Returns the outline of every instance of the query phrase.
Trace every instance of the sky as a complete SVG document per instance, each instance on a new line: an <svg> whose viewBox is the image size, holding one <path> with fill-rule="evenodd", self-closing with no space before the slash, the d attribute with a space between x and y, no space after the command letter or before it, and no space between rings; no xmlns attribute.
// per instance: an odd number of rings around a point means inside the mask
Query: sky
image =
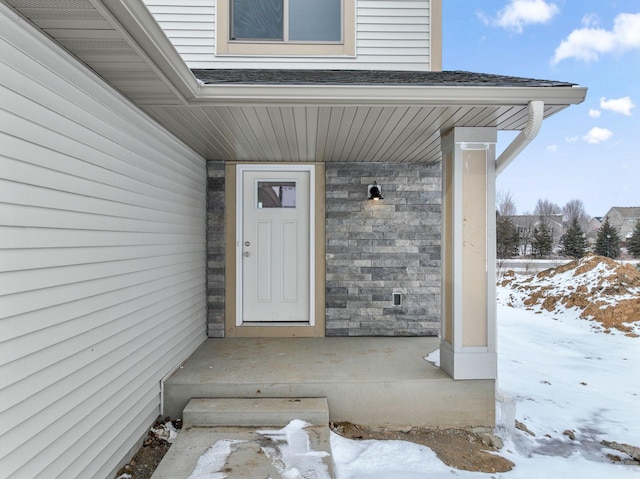
<svg viewBox="0 0 640 479"><path fill-rule="evenodd" d="M519 214L533 212L537 199L546 199L562 207L572 199L581 199L589 216L603 216L614 206L640 206L640 0L443 0L443 70L462 70L568 82L588 88L587 98L582 104L572 106L544 121L539 135L497 178L497 192L512 193ZM507 146L518 132L499 133L498 154Z"/></svg>

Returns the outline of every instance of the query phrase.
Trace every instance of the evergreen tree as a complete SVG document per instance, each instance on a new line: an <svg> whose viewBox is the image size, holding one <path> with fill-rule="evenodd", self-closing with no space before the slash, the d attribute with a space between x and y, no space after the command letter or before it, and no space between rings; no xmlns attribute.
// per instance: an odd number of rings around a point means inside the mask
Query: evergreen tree
<svg viewBox="0 0 640 479"><path fill-rule="evenodd" d="M538 226L534 227L533 236L531 243L533 256L540 258L549 256L552 250L552 237L550 228L545 220L541 219Z"/></svg>
<svg viewBox="0 0 640 479"><path fill-rule="evenodd" d="M562 255L577 259L582 257L586 252L586 241L581 227L580 226L578 218L574 217L571 222L570 226L560 240L561 252Z"/></svg>
<svg viewBox="0 0 640 479"><path fill-rule="evenodd" d="M509 258L518 255L519 235L516 227L509 217L500 215L499 213L496 213L496 252L498 258Z"/></svg>
<svg viewBox="0 0 640 479"><path fill-rule="evenodd" d="M595 249L595 253L598 255L604 256L615 259L620 255L620 238L618 233L614 227L609 222L607 217L605 221L599 229L598 228Z"/></svg>
<svg viewBox="0 0 640 479"><path fill-rule="evenodd" d="M635 225L634 229L628 241L628 250L631 255L636 258L640 258L640 220L638 220Z"/></svg>

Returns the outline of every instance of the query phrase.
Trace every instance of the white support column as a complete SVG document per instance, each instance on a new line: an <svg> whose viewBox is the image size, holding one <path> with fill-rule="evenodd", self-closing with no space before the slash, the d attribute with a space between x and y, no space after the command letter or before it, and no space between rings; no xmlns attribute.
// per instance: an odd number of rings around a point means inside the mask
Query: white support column
<svg viewBox="0 0 640 479"><path fill-rule="evenodd" d="M442 136L443 164L443 223L442 242L443 272L442 295L443 327L440 355L441 368L455 379L495 379L497 375L496 340L495 271L495 148L497 133L495 128L473 128L459 127L451 130Z"/></svg>

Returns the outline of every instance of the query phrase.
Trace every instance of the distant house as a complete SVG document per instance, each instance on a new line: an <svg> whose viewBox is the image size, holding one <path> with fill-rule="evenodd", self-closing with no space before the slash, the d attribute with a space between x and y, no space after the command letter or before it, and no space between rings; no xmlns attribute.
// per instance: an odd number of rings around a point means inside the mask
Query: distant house
<svg viewBox="0 0 640 479"><path fill-rule="evenodd" d="M589 221L585 233L585 237L589 245L594 245L596 241L597 236L597 232L602 225L605 217L592 217Z"/></svg>
<svg viewBox="0 0 640 479"><path fill-rule="evenodd" d="M606 213L605 217L613 227L617 229L622 242L622 246L626 246L626 242L631 236L637 222L640 221L640 207L613 207Z"/></svg>
<svg viewBox="0 0 640 479"><path fill-rule="evenodd" d="M520 254L524 256L531 253L531 242L533 238L534 229L539 227L542 220L539 215L514 215L509 217L516 227L520 237ZM552 251L557 248L564 231L562 214L556 214L552 215L545 215L544 220L547 224L551 232L552 240Z"/></svg>
<svg viewBox="0 0 640 479"><path fill-rule="evenodd" d="M587 90L571 83L442 70L441 0L312 1L316 10L271 17L233 0L100 0L44 1L2 0L0 7L1 122L0 189L0 474L10 478L107 478L134 448L163 409L165 380L209 338L230 342L243 337L316 337L321 343L338 336L439 336L441 369L427 396L409 393L402 399L426 411L431 424L454 420L490 426L495 420L496 340L495 291L495 178L536 135L544 119L584 100ZM521 132L497 159L497 131ZM466 394L443 393L443 384L464 385ZM367 199L374 183L385 200ZM403 301L396 306L394 291L402 291ZM436 406L453 414L431 413Z"/></svg>

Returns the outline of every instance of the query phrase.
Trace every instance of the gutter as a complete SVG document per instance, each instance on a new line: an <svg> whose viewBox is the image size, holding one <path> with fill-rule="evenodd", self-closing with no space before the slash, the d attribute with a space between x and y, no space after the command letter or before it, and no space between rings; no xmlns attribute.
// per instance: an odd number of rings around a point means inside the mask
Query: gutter
<svg viewBox="0 0 640 479"><path fill-rule="evenodd" d="M528 118L526 126L520 133L496 160L496 175L500 174L528 145L537 135L541 127L544 115L544 101L540 100L533 100L528 103Z"/></svg>
<svg viewBox="0 0 640 479"><path fill-rule="evenodd" d="M528 102L539 100L556 111L572 104L582 103L586 95L586 89L579 87L497 87L424 86L390 85L251 85L208 84L200 85L194 99L189 99L189 104L198 106L207 105L215 106L222 105L292 105L292 104L341 106L366 104L372 106L400 105L419 106L454 106L471 105L488 106L497 105L520 106Z"/></svg>

